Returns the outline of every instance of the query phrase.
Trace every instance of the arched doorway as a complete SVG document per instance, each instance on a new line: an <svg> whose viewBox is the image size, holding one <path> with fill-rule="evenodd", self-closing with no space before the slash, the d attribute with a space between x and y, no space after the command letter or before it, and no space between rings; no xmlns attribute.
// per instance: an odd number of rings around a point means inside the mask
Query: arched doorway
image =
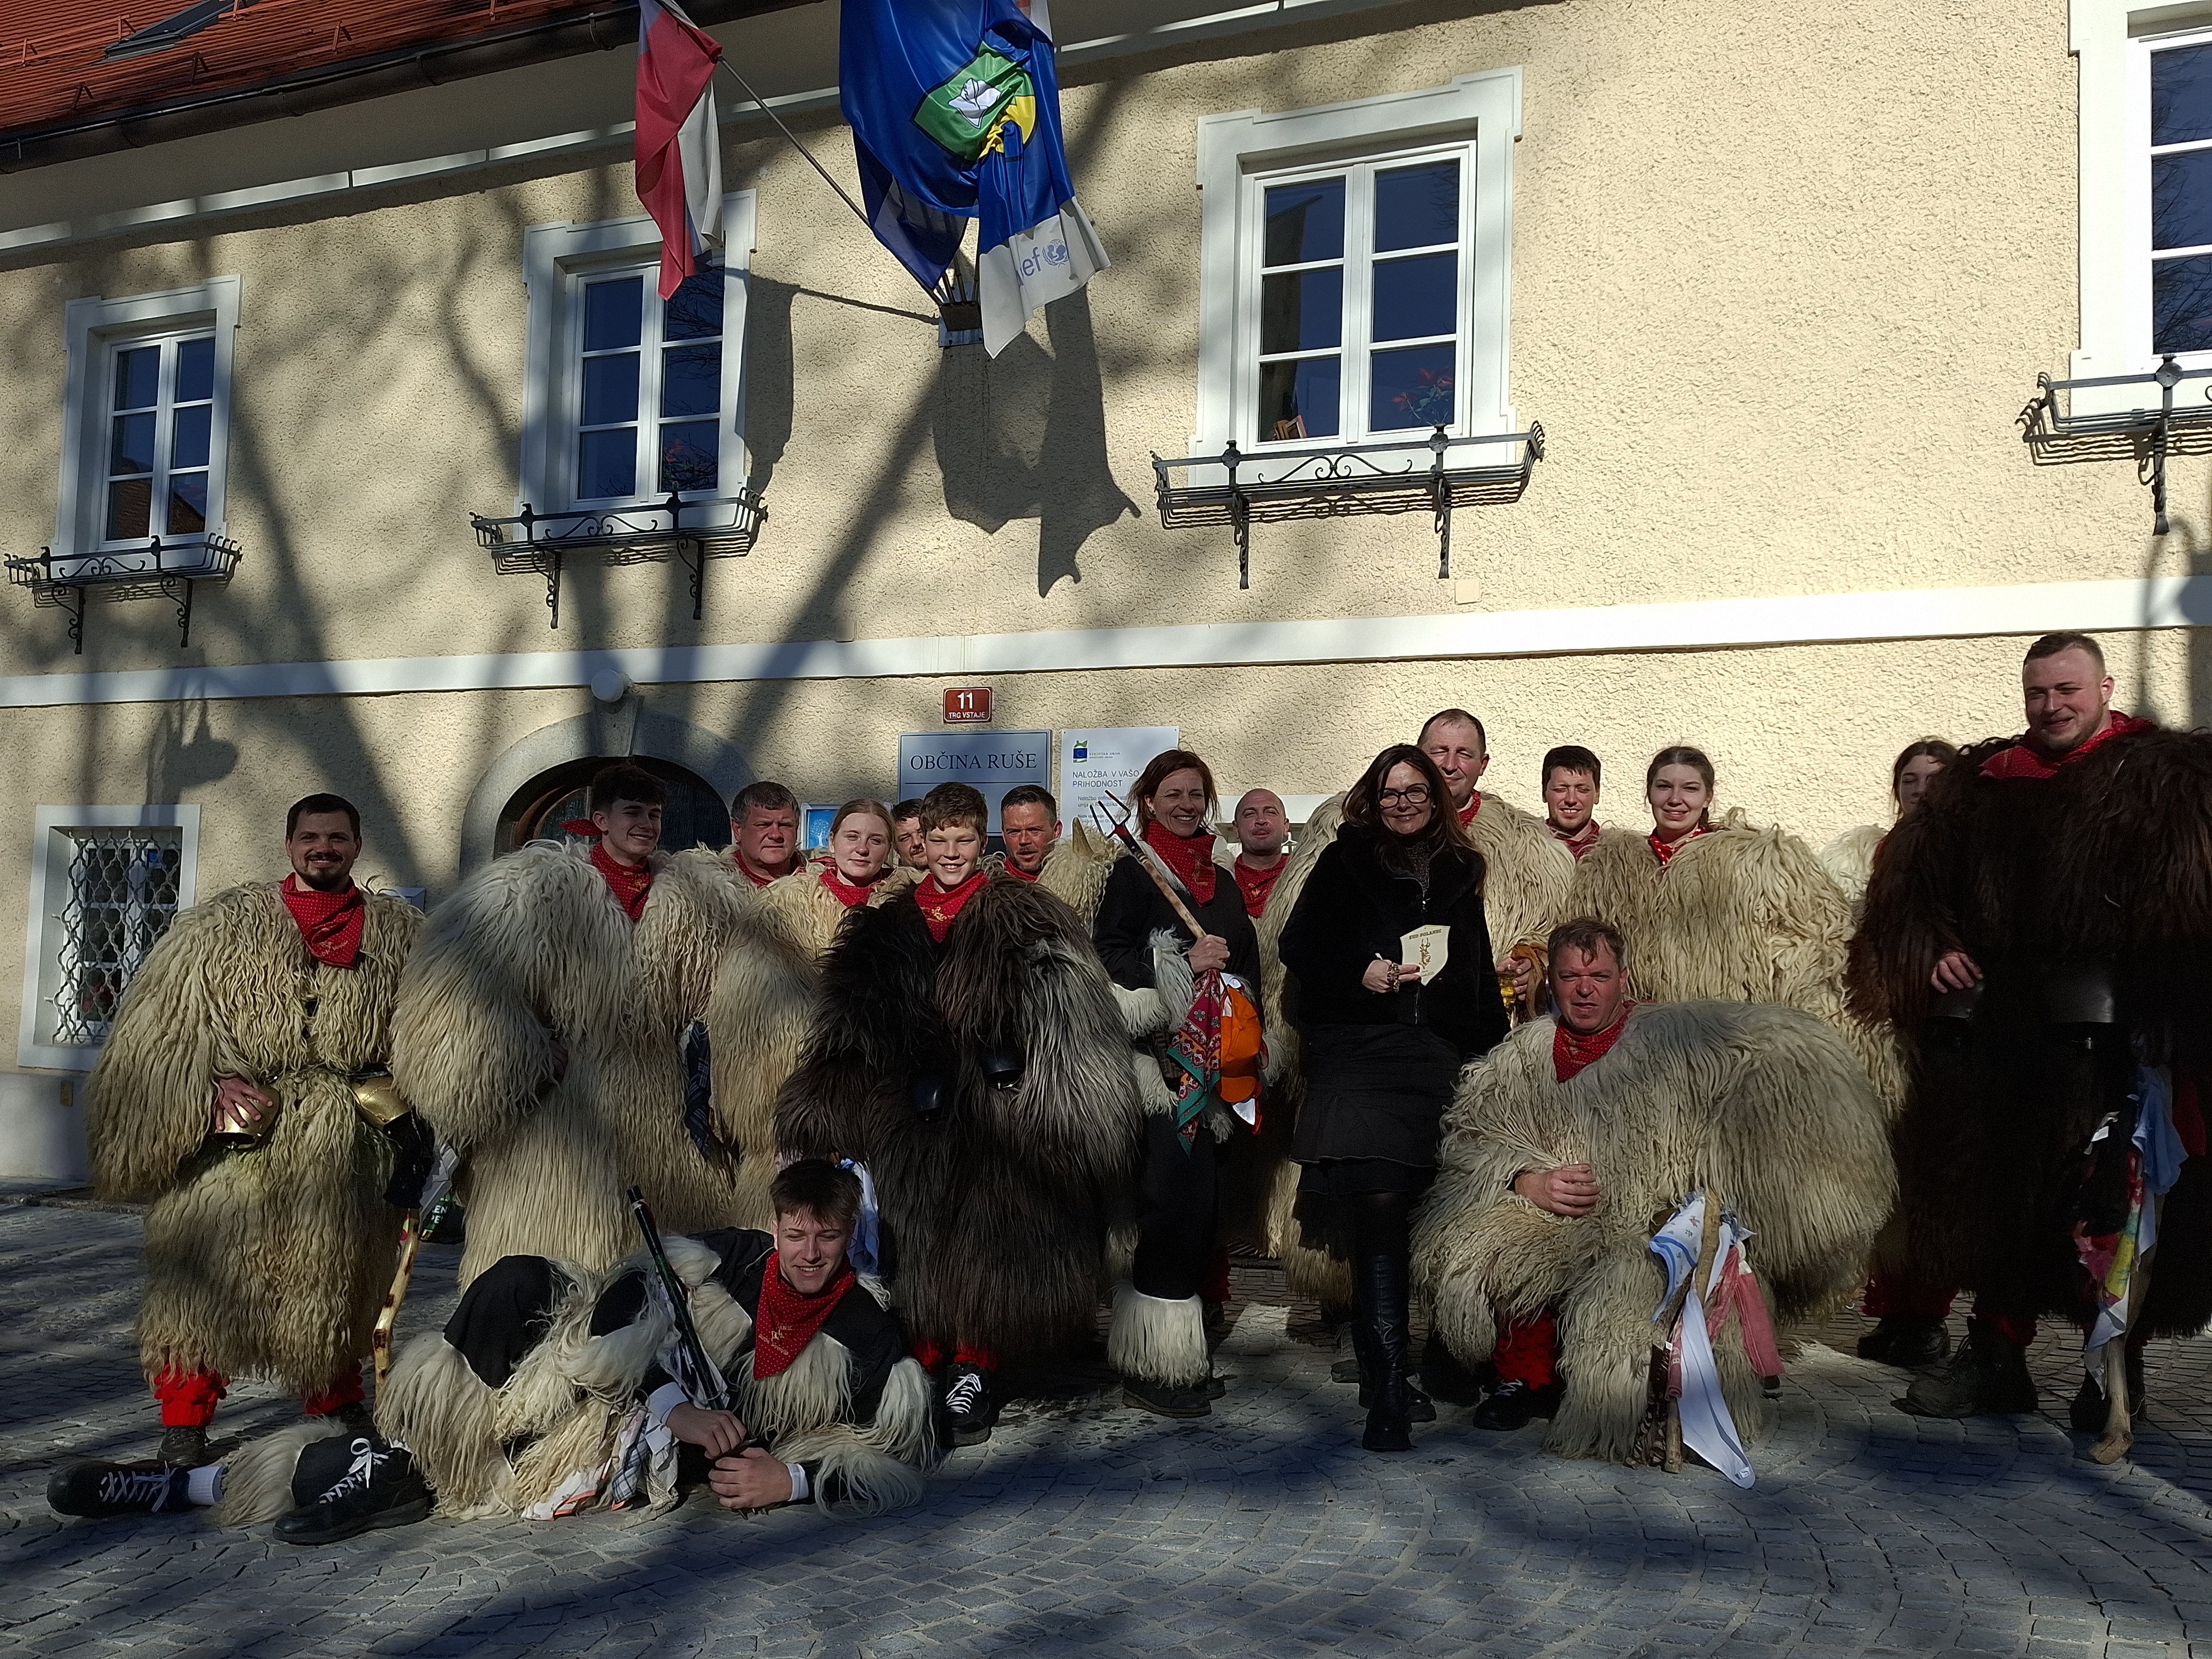
<svg viewBox="0 0 2212 1659"><path fill-rule="evenodd" d="M643 707L641 695L634 691L619 704L537 728L507 745L488 764L468 797L459 827L459 869L463 877L538 833L557 839L563 819L581 817L582 793L593 773L616 759L629 760L671 782L672 795L664 844L673 849L696 844L719 848L727 844L726 802L756 777L744 753L727 739L689 721Z"/></svg>
<svg viewBox="0 0 2212 1659"><path fill-rule="evenodd" d="M718 850L730 842L726 805L713 787L684 767L651 757L634 755L627 757L586 757L566 762L536 775L513 793L500 815L496 834L498 853L505 854L532 840L568 840L563 823L586 818L588 781L600 769L624 759L665 782L670 797L664 812L662 848L672 853L700 845Z"/></svg>

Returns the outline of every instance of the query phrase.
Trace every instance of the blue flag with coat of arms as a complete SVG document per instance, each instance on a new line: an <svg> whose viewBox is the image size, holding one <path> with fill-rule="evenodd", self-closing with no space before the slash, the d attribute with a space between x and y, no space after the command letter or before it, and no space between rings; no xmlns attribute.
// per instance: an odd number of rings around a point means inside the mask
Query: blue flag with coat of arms
<svg viewBox="0 0 2212 1659"><path fill-rule="evenodd" d="M842 111L853 131L865 203L876 235L927 288L936 289L956 259L969 218L978 220L977 291L986 349L994 357L1022 332L1033 309L1076 291L1109 262L1073 191L1063 148L1054 50L1040 0L842 0L840 75Z"/></svg>

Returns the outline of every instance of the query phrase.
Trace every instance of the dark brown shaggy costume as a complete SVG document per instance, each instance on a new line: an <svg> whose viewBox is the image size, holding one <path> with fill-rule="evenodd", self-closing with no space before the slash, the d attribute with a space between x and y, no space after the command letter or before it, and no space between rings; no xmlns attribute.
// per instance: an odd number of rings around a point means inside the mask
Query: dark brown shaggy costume
<svg viewBox="0 0 2212 1659"><path fill-rule="evenodd" d="M1125 1027L1084 923L1065 903L1029 882L994 878L960 912L941 947L932 939L912 890L878 908L853 911L823 963L821 993L800 1065L778 1098L777 1140L787 1154L859 1158L870 1168L896 1260L892 1306L916 1345L985 1352L1002 1364L1066 1346L1090 1335L1097 1308L1108 1205L1131 1180L1143 1128ZM1018 1058L1022 1074L1014 1087L995 1087L985 1079L986 1060ZM943 1108L928 1115L915 1109L916 1088L940 1079Z"/></svg>
<svg viewBox="0 0 2212 1659"><path fill-rule="evenodd" d="M2073 1219L2097 1199L2082 1178L2083 1148L2106 1113L2118 1114L2114 1139L2124 1146L2134 1123L2129 1093L2137 1051L2212 1102L2212 732L2152 729L2112 737L2046 780L1990 779L1980 769L2007 741L1975 746L1942 773L1879 851L1850 953L1847 987L1854 1014L1893 1024L1914 1060L1910 1101L1897 1131L1903 1227L1891 1229L1892 1269L1930 1284L1977 1290L2002 1313L2087 1315L2088 1286L2069 1243ZM2192 1157L2166 1202L2152 1285L2139 1328L2151 1335L2192 1334L2212 1317L2212 1161ZM1970 1018L1944 1018L1929 978L1936 960L1950 949L1966 950L1986 976ZM2109 984L2114 1018L2097 1020L2075 988Z"/></svg>

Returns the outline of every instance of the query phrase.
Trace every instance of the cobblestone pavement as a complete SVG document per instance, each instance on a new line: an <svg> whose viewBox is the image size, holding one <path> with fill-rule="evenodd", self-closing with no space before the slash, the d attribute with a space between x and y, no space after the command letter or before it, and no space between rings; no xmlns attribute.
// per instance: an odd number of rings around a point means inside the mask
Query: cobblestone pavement
<svg viewBox="0 0 2212 1659"><path fill-rule="evenodd" d="M47 1469L80 1455L145 1455L155 1434L131 1354L138 1221L128 1213L20 1205L0 1207L0 1650L43 1655L508 1655L674 1656L1134 1653L1282 1658L1312 1652L1517 1655L2002 1654L2106 1659L2212 1654L2212 1420L2203 1341L2155 1346L2148 1369L2155 1415L2130 1464L2100 1469L2063 1421L2075 1376L2058 1341L2037 1347L2045 1414L1954 1424L1911 1419L1891 1407L1901 1377L1849 1356L1860 1321L1840 1317L1794 1359L1777 1437L1754 1450L1759 1484L1742 1493L1702 1468L1671 1476L1547 1457L1536 1428L1511 1437L1480 1433L1449 1407L1408 1456L1376 1457L1358 1449L1353 1390L1328 1382L1331 1346L1311 1312L1287 1306L1272 1272L1240 1268L1237 1320L1223 1356L1234 1382L1210 1419L1181 1425L1125 1410L1112 1392L1017 1405L991 1443L953 1454L920 1513L844 1525L800 1510L732 1517L697 1499L657 1520L595 1516L546 1524L425 1523L307 1551L189 1517L63 1522L42 1501ZM407 1325L423 1329L452 1304L453 1255L428 1251ZM241 1389L227 1405L221 1428L246 1433L285 1419L291 1409L264 1389Z"/></svg>

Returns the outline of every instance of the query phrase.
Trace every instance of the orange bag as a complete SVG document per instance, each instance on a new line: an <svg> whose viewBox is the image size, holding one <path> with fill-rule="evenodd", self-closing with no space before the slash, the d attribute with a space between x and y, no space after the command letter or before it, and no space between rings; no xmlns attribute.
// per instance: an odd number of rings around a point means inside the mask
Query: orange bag
<svg viewBox="0 0 2212 1659"><path fill-rule="evenodd" d="M1254 1099L1259 1092L1266 1054L1262 1020L1256 1006L1243 991L1233 986L1225 988L1219 1030L1220 1081L1218 1093L1224 1103L1234 1103Z"/></svg>

